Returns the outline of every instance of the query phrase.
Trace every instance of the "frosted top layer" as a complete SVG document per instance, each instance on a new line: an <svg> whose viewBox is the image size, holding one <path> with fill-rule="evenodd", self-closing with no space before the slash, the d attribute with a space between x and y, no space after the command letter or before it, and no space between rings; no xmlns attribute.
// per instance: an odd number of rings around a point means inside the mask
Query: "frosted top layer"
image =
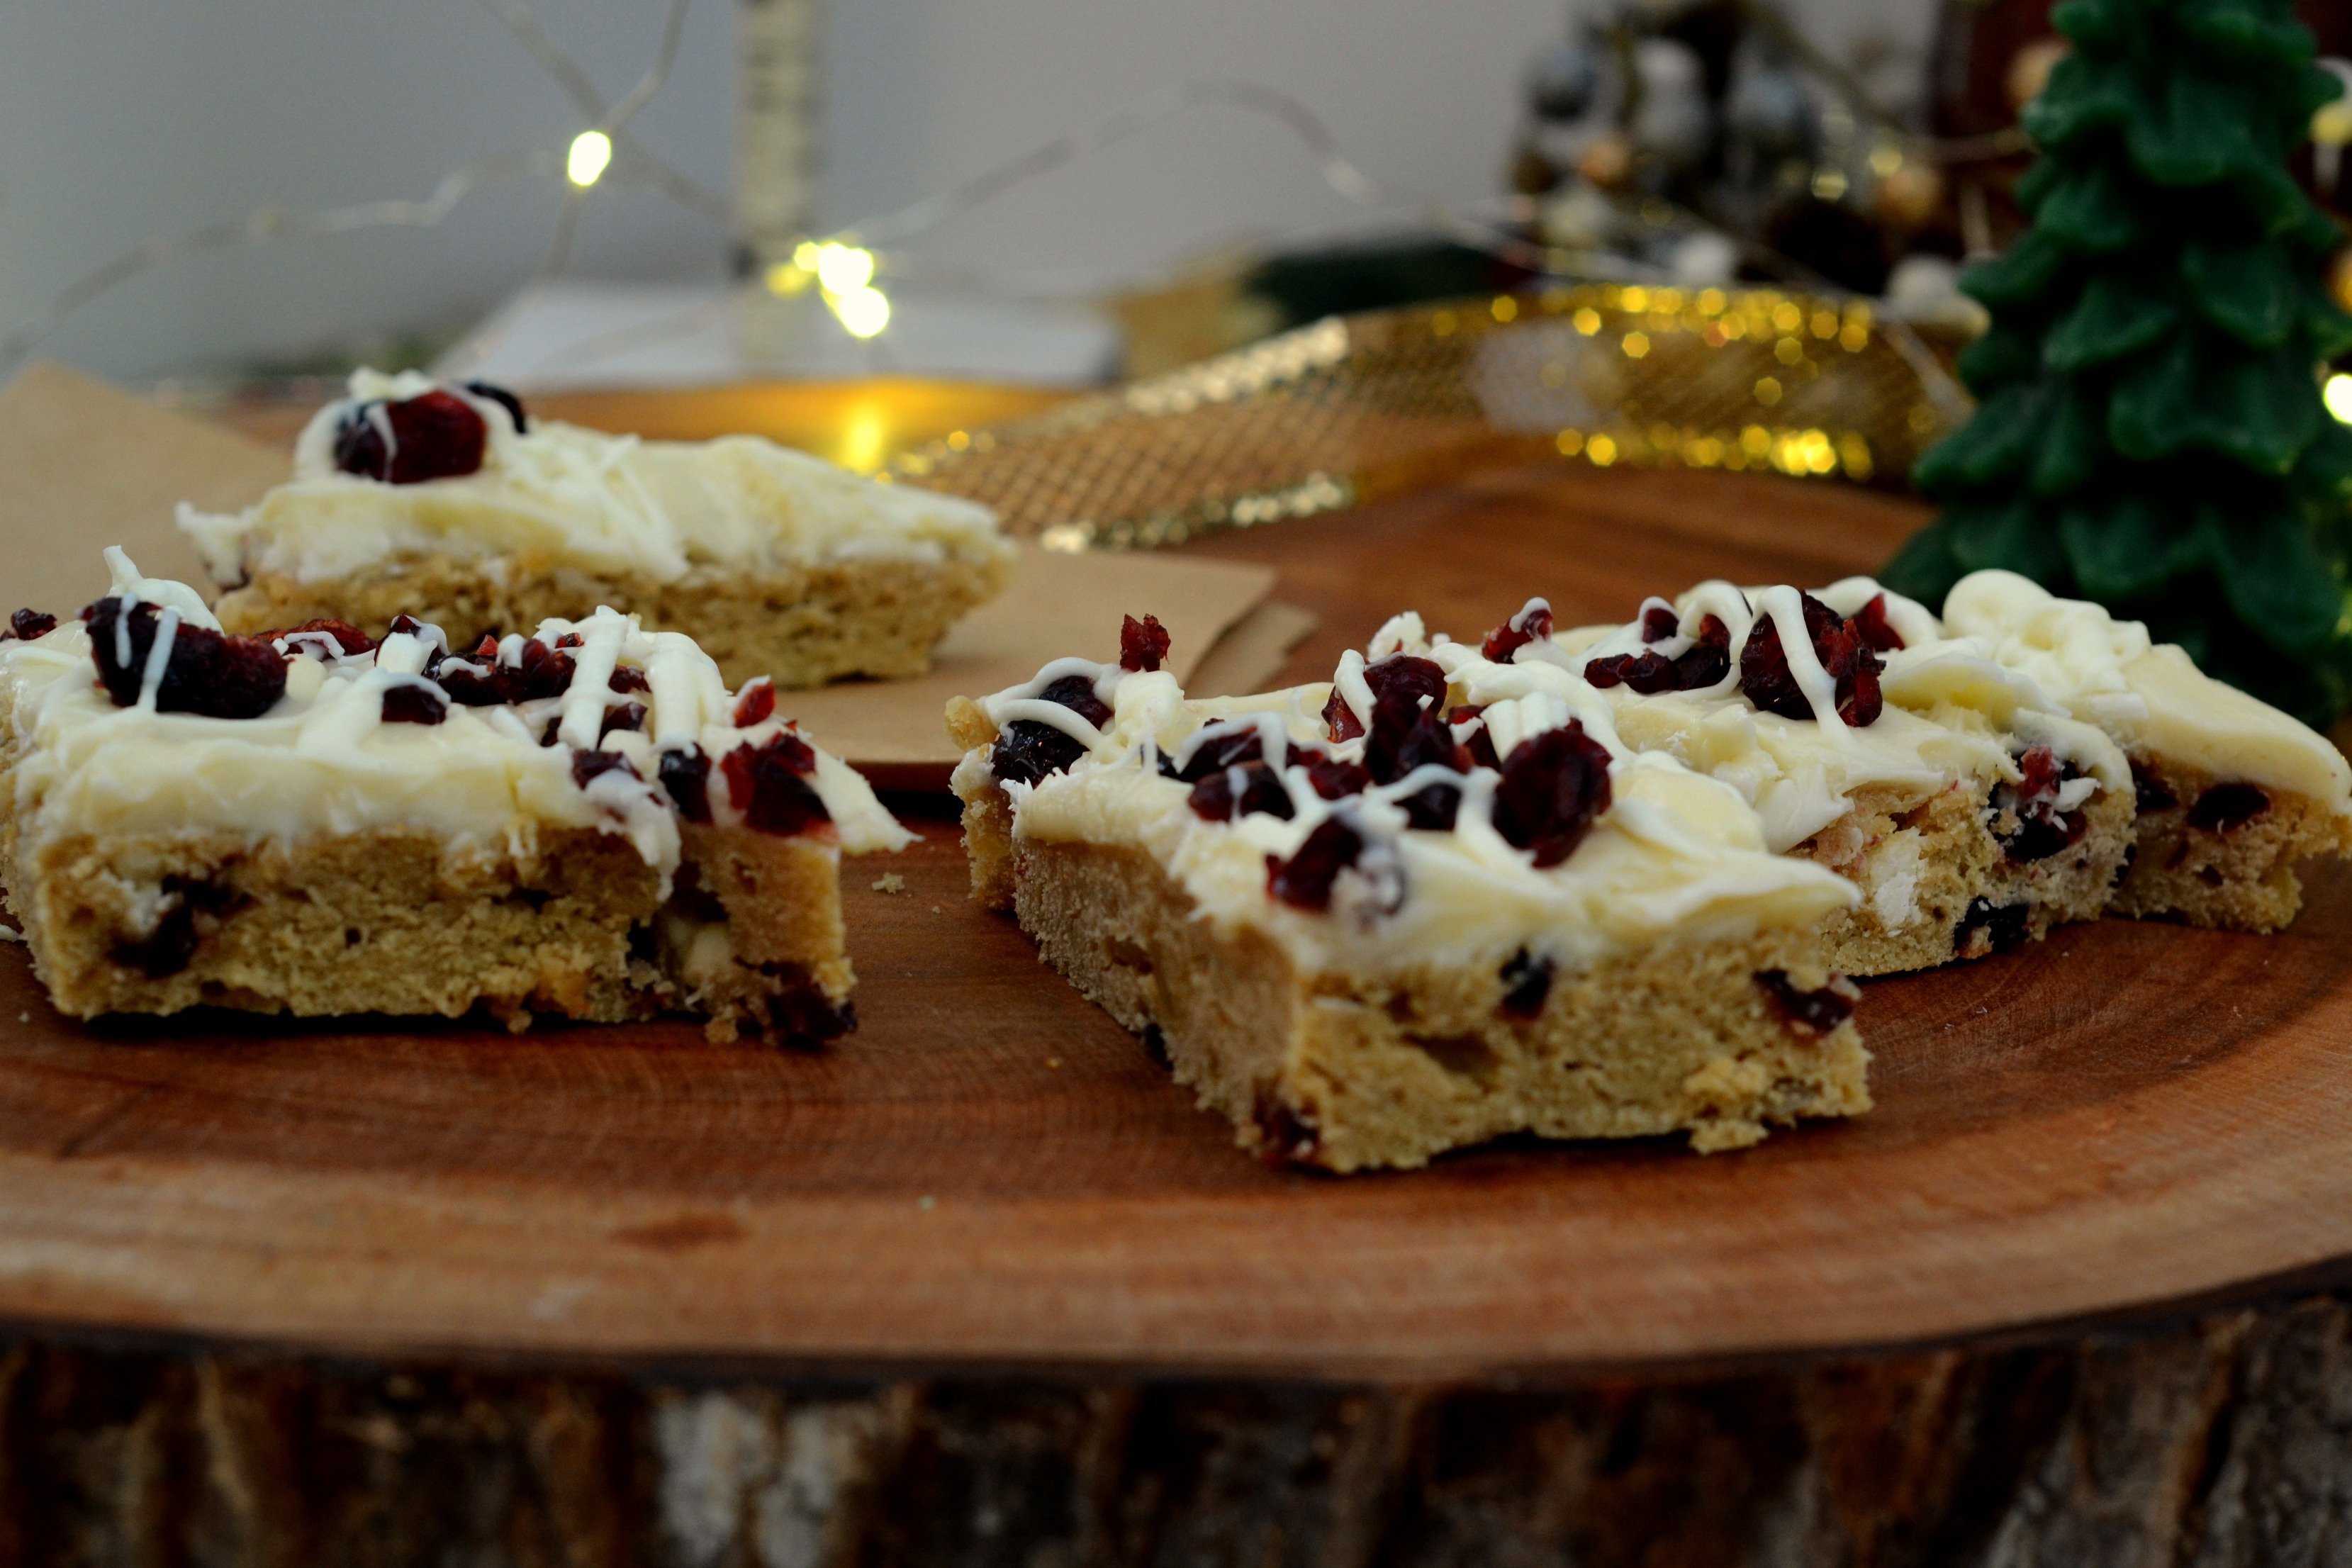
<svg viewBox="0 0 2352 1568"><path fill-rule="evenodd" d="M1361 772L1371 748L1397 743L1371 685L1397 667L1348 653L1334 680L1245 699L1188 700L1171 675L1065 659L982 704L1001 733L1024 721L1070 738L1076 760L1032 782L1001 777L992 746L969 752L956 779L967 797L1000 783L1013 805L1015 834L1032 840L1139 843L1181 882L1220 931L1254 927L1281 941L1305 968L1498 964L1522 950L1570 967L1664 942L1738 939L1766 929L1806 928L1858 897L1849 882L1816 866L1770 854L1756 816L1734 790L1619 739L1610 705L1575 676L1550 664L1496 664L1465 648L1421 639L1417 621L1391 623L1371 652L1423 647L1444 691L1419 700L1424 724L1404 746L1404 763L1454 744L1468 749L1447 763L1421 762L1381 784ZM1536 762L1547 754L1606 771L1608 802L1572 835L1572 847L1554 864L1525 842L1528 799L1556 802L1570 793ZM1336 823L1358 843L1351 860L1330 882L1328 907L1302 908L1276 893L1277 879L1309 862ZM1098 725L1044 694L1076 677L1108 710ZM1222 769L1201 763L1244 753L1251 759ZM1371 731L1334 742L1334 728Z"/></svg>
<svg viewBox="0 0 2352 1568"><path fill-rule="evenodd" d="M1737 790L1758 810L1770 848L1790 850L1853 811L1855 792L1875 787L1921 800L1958 779L2018 784L2021 752L2041 745L2082 775L2064 808L2073 809L2096 790L2130 788L2128 763L2112 742L1975 644L1948 638L1931 612L1865 578L1851 578L1808 595L1790 584L1743 589L1725 581L1703 582L1672 603L1652 598L1631 624L1571 630L1517 650L1516 658L1585 672L1651 655L1673 664L1711 641L1722 652L1701 673L1721 670L1713 680L1677 689L1624 676L1601 689L1627 742L1667 753ZM1776 640L1781 663L1760 674L1747 658L1751 639L1769 634ZM1818 637L1807 624L1806 599L1826 608L1846 626ZM1870 634L1861 644L1839 642L1867 622ZM1828 668L1818 645L1827 645L1844 677Z"/></svg>
<svg viewBox="0 0 2352 1568"><path fill-rule="evenodd" d="M2180 647L2153 643L2143 623L2116 620L2098 604L2059 598L2020 574L1984 570L1960 579L1946 599L1944 626L1955 637L1972 640L1998 661L2029 679L2052 700L2116 736L2126 750L2172 758L2217 776L2307 795L2352 815L2352 766L2328 739L2271 706L2201 673Z"/></svg>
<svg viewBox="0 0 2352 1568"><path fill-rule="evenodd" d="M666 879L679 859L679 818L806 833L855 852L898 847L910 840L853 769L801 740L761 680L730 694L714 663L686 636L642 631L635 618L603 609L583 622L548 621L535 634L454 656L437 628L406 621L371 649L352 629L322 627L261 638L227 638L184 584L142 578L120 551L109 551L114 589L89 615L30 640L0 642L0 698L8 708L5 741L19 832L35 841L69 835L221 829L283 841L407 826L445 837L453 855L526 847L544 827L589 827L624 837Z"/></svg>
<svg viewBox="0 0 2352 1568"><path fill-rule="evenodd" d="M516 416L501 401L409 373L394 378L362 370L351 377L350 396L320 410L299 437L293 479L239 514L205 514L184 503L178 518L217 582L232 586L260 572L308 582L341 577L394 557L442 553L467 560L531 553L586 569L674 582L698 567L774 568L870 559L988 563L1011 553L989 509L953 497L866 479L815 457L749 435L696 443L643 440L535 418L520 433ZM398 484L340 470L334 454L349 420L367 426L380 450L400 445L385 406L438 392L478 414L488 433L478 469Z"/></svg>

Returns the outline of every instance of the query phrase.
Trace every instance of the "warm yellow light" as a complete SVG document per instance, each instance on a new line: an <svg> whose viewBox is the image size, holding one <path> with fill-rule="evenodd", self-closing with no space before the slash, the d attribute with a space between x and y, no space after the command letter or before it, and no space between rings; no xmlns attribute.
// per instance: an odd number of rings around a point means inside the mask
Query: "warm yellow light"
<svg viewBox="0 0 2352 1568"><path fill-rule="evenodd" d="M828 300L844 328L852 335L860 339L869 339L880 333L887 325L891 312L889 302L881 291L869 286L859 287L829 294Z"/></svg>
<svg viewBox="0 0 2352 1568"><path fill-rule="evenodd" d="M567 153L566 175L573 185L584 189L593 185L609 166L613 154L613 146L610 137L601 131L592 130L581 133L573 139Z"/></svg>
<svg viewBox="0 0 2352 1568"><path fill-rule="evenodd" d="M846 295L865 288L871 282L876 271L876 258L870 250L835 242L827 242L815 247L814 268L822 286L829 294Z"/></svg>
<svg viewBox="0 0 2352 1568"><path fill-rule="evenodd" d="M764 276L765 286L773 295L784 298L793 297L803 291L814 279L814 273L793 260L775 264L768 268Z"/></svg>
<svg viewBox="0 0 2352 1568"><path fill-rule="evenodd" d="M2324 388L2324 399L2328 411L2340 422L2352 426L2352 374L2339 373L2328 376Z"/></svg>

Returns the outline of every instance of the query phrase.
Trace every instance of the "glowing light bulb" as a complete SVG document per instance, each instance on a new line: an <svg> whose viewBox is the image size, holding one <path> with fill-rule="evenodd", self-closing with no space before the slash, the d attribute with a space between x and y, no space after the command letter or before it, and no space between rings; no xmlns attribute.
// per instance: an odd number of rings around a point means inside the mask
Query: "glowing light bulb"
<svg viewBox="0 0 2352 1568"><path fill-rule="evenodd" d="M566 163L567 178L576 186L584 189L593 185L601 177L610 164L613 154L613 146L610 137L601 131L592 130L580 133L570 144Z"/></svg>
<svg viewBox="0 0 2352 1568"><path fill-rule="evenodd" d="M875 276L877 260L870 250L833 242L828 242L815 248L814 269L821 284L829 294L848 295L866 287Z"/></svg>
<svg viewBox="0 0 2352 1568"><path fill-rule="evenodd" d="M870 339L881 332L887 325L891 312L889 301L881 291L869 286L861 287L829 294L828 301L845 329L857 339Z"/></svg>
<svg viewBox="0 0 2352 1568"><path fill-rule="evenodd" d="M2331 415L2341 423L2352 426L2352 374L2338 373L2329 376L2325 383L2323 394L2325 404Z"/></svg>

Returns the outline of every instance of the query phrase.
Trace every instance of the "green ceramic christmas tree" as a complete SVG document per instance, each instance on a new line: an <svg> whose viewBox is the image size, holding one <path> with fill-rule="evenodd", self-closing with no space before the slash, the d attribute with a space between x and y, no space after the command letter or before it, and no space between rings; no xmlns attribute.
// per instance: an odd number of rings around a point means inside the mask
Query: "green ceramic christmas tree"
<svg viewBox="0 0 2352 1568"><path fill-rule="evenodd" d="M2313 65L2315 43L2284 0L2068 0L2053 19L2074 46L2023 120L2042 154L2018 186L2032 226L2006 254L1967 273L1962 286L1991 311L1991 330L1961 356L1962 375L1982 403L1971 421L1921 458L1915 477L1947 510L1886 568L1889 584L1934 605L1965 571L2002 566L2148 623L2158 639L2180 642L2208 670L2323 726L2352 702L2352 620L2347 620L2347 564L2352 564L2352 434L2326 414L2315 367L2352 346L2352 320L2332 305L2320 279L2343 235L2289 175L2286 160L2337 83Z"/></svg>

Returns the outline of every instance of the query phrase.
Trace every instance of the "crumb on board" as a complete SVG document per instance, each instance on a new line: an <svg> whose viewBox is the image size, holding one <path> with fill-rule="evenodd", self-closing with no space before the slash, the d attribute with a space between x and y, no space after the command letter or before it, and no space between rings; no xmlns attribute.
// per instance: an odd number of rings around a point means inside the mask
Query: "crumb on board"
<svg viewBox="0 0 2352 1568"><path fill-rule="evenodd" d="M930 912L936 915L944 913L942 906L935 904L930 907Z"/></svg>
<svg viewBox="0 0 2352 1568"><path fill-rule="evenodd" d="M905 879L898 873L887 873L870 884L873 890L888 895L895 895L904 892L906 886Z"/></svg>

